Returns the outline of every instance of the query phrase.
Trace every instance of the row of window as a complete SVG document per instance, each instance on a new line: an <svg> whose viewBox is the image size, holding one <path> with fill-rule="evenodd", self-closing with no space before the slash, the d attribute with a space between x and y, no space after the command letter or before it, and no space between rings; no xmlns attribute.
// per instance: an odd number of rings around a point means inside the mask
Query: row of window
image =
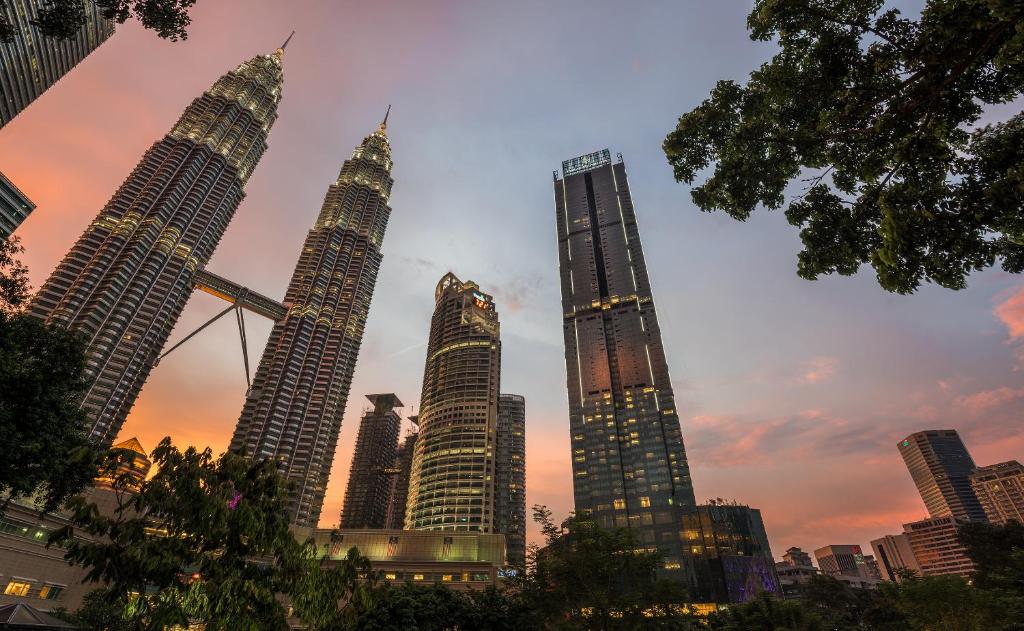
<svg viewBox="0 0 1024 631"><path fill-rule="evenodd" d="M54 600L58 599L67 586L49 583L37 584L30 579L25 579L14 577L7 582L3 593L10 596L39 598L45 600Z"/></svg>

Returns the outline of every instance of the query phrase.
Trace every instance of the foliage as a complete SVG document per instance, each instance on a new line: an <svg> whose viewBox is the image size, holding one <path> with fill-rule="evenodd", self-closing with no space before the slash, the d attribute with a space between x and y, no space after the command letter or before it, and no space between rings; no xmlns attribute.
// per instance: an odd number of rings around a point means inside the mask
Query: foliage
<svg viewBox="0 0 1024 631"><path fill-rule="evenodd" d="M541 628L526 610L524 601L514 593L490 586L486 589L457 592L438 584L431 586L422 586L406 583L398 586L385 585L375 589L365 605L349 611L348 626L337 628L355 631L410 630L415 631L513 631Z"/></svg>
<svg viewBox="0 0 1024 631"><path fill-rule="evenodd" d="M62 610L51 611L52 615L86 629L108 631L134 631L137 627L124 617L125 603L108 601L107 596L103 590L94 590L85 595L83 602L79 609L72 614Z"/></svg>
<svg viewBox="0 0 1024 631"><path fill-rule="evenodd" d="M629 529L603 529L591 520L575 515L556 525L550 511L544 506L534 506L534 520L540 524L546 542L543 550L531 549L528 556L529 573L520 586L524 598L550 628L581 629L689 628L690 617L676 610L676 605L687 602L685 590L680 583L657 578L656 571L663 560L659 553L645 551Z"/></svg>
<svg viewBox="0 0 1024 631"><path fill-rule="evenodd" d="M91 4L95 4L103 18L122 24L133 15L146 28L156 31L159 37L173 41L187 38L187 28L191 22L189 11L197 0L45 0L41 5L36 18L33 23L44 36L60 40L74 39L86 23L86 9ZM18 30L6 18L5 13L0 12L0 42L13 42Z"/></svg>
<svg viewBox="0 0 1024 631"><path fill-rule="evenodd" d="M36 495L46 510L52 510L90 483L97 471L97 454L90 446L85 429L85 417L79 405L86 390L84 343L77 335L57 326L48 326L38 319L22 312L30 293L26 268L17 258L24 251L16 237L0 243L0 394L0 465L0 502Z"/></svg>
<svg viewBox="0 0 1024 631"><path fill-rule="evenodd" d="M1024 4L1017 0L928 0L919 20L909 19L880 0L758 0L747 21L753 40L776 41L781 50L752 74L745 85L729 80L719 81L708 99L681 118L662 146L678 180L689 183L712 172L692 193L693 201L704 211L720 210L745 221L759 204L774 210L786 204L786 193L802 175L806 186L800 195L790 199L785 214L790 224L800 227L804 249L798 256L798 275L811 280L832 272L851 276L864 262L873 265L880 285L891 292L912 293L925 280L952 289L964 288L968 273L1000 263L1005 272L1024 272L1024 113L1005 122L974 129L986 105L1012 102L1024 91Z"/></svg>
<svg viewBox="0 0 1024 631"><path fill-rule="evenodd" d="M151 454L158 471L136 494L126 491L123 480L114 481L119 504L113 515L101 515L96 505L81 497L71 500L72 525L54 534L53 541L67 546L66 559L87 568L86 579L103 584L100 593L105 602L123 604L125 617L138 628L156 629L199 622L209 631L286 629L285 610L277 596L281 594L297 599L304 612L320 623L324 615L314 616L315 604L323 602L326 594L345 597L338 585L352 585L352 575L365 567L357 556L350 557L352 568L343 562L344 570L309 572L320 567L311 543L300 544L289 529L284 493L273 460L258 461L227 452L215 459L209 449L178 451L166 437ZM91 535L88 539L74 535L77 530ZM337 600L328 606L337 610Z"/></svg>
<svg viewBox="0 0 1024 631"><path fill-rule="evenodd" d="M369 608L377 578L367 559L361 556L356 548L351 548L342 562L325 568L321 563L314 546L307 544L301 562L304 566L299 573L291 597L291 602L297 616L303 621L308 631L335 631L348 628L354 611L362 611Z"/></svg>
<svg viewBox="0 0 1024 631"><path fill-rule="evenodd" d="M967 550L967 554L978 567L972 580L976 587L988 593L995 601L997 607L1011 620L1024 620L1024 526L1015 520L1003 525L994 525L972 522L961 526L959 535ZM1018 628L1024 629L1023 621Z"/></svg>

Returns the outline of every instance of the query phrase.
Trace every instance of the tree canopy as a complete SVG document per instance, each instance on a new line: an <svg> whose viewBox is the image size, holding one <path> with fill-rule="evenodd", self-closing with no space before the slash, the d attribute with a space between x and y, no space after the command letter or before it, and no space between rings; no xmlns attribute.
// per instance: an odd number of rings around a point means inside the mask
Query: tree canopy
<svg viewBox="0 0 1024 631"><path fill-rule="evenodd" d="M1017 0L928 0L918 19L908 18L882 0L757 0L747 22L753 40L776 42L780 50L771 60L752 72L744 85L732 80L719 81L707 101L683 115L662 146L679 182L703 181L691 191L695 204L705 211L721 210L743 221L759 206L784 210L788 222L799 227L804 250L798 256L797 274L809 280L833 273L852 275L864 264L871 264L883 289L909 294L928 281L953 290L965 287L969 273L999 264L1008 273L1024 272L1024 114L1018 113L1001 123L976 126L987 106L1012 102L1024 92L1024 4Z"/></svg>
<svg viewBox="0 0 1024 631"><path fill-rule="evenodd" d="M97 474L97 453L88 441L85 416L79 406L89 383L85 375L85 346L77 335L61 327L47 325L38 319L23 313L30 291L26 268L17 257L24 251L17 238L0 241L0 394L0 502L33 496L42 501L45 510L52 510L87 486Z"/></svg>
<svg viewBox="0 0 1024 631"><path fill-rule="evenodd" d="M132 15L146 28L156 31L159 37L174 41L187 38L187 28L191 22L189 11L197 0L44 0L41 4L37 17L33 22L44 36L61 40L74 38L86 23L86 8L93 4L99 9L102 17L122 25ZM17 34L16 29L7 19L4 13L0 11L0 42L12 42Z"/></svg>

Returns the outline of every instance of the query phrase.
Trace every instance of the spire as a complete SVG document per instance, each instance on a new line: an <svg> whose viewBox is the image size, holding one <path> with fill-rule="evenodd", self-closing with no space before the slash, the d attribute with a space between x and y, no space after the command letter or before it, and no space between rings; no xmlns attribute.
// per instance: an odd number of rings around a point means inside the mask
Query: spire
<svg viewBox="0 0 1024 631"><path fill-rule="evenodd" d="M382 133L386 132L387 125L387 121L390 113L391 105L390 103L387 108L385 116L381 123L380 123L378 131Z"/></svg>
<svg viewBox="0 0 1024 631"><path fill-rule="evenodd" d="M280 47L276 50L274 54L279 58L283 55L285 49L295 33L294 29Z"/></svg>

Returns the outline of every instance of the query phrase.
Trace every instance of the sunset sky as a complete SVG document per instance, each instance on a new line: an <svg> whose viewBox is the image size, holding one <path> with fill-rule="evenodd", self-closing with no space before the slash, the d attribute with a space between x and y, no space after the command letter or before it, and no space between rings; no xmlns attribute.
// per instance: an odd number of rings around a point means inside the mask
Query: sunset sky
<svg viewBox="0 0 1024 631"><path fill-rule="evenodd" d="M396 180L382 266L342 429L321 526L336 525L365 393L394 392L409 405L418 402L434 285L449 270L494 294L501 319L503 350L502 390L527 398L527 504L547 504L560 517L572 510L569 437L551 173L567 158L607 147L623 154L640 225L698 501L719 497L761 508L776 557L792 545L809 550L829 544L862 544L926 513L895 447L898 439L921 429L957 428L979 465L1024 457L1024 278L994 271L973 275L968 289L956 292L929 286L909 297L880 290L871 271L808 282L795 276L799 238L780 213L759 212L745 223L695 209L686 186L675 182L660 145L680 114L699 104L719 78L740 79L773 53L773 45L749 41L744 25L751 2L381 2L218 0L197 3L188 40L172 44L131 22L0 132L0 169L39 206L16 234L22 237L34 287L40 285L151 144L169 130L186 105L222 74L253 55L270 52L296 29L284 58L284 95L266 152L208 269L271 296L282 297L301 245L343 161L393 104L389 125ZM121 434L152 448L166 434L179 443L225 450L241 408L246 384L235 322L225 317L155 368ZM224 307L215 297L196 294L172 334L172 344ZM247 317L253 370L271 324ZM988 113L989 120L1005 119L1018 105Z"/></svg>

